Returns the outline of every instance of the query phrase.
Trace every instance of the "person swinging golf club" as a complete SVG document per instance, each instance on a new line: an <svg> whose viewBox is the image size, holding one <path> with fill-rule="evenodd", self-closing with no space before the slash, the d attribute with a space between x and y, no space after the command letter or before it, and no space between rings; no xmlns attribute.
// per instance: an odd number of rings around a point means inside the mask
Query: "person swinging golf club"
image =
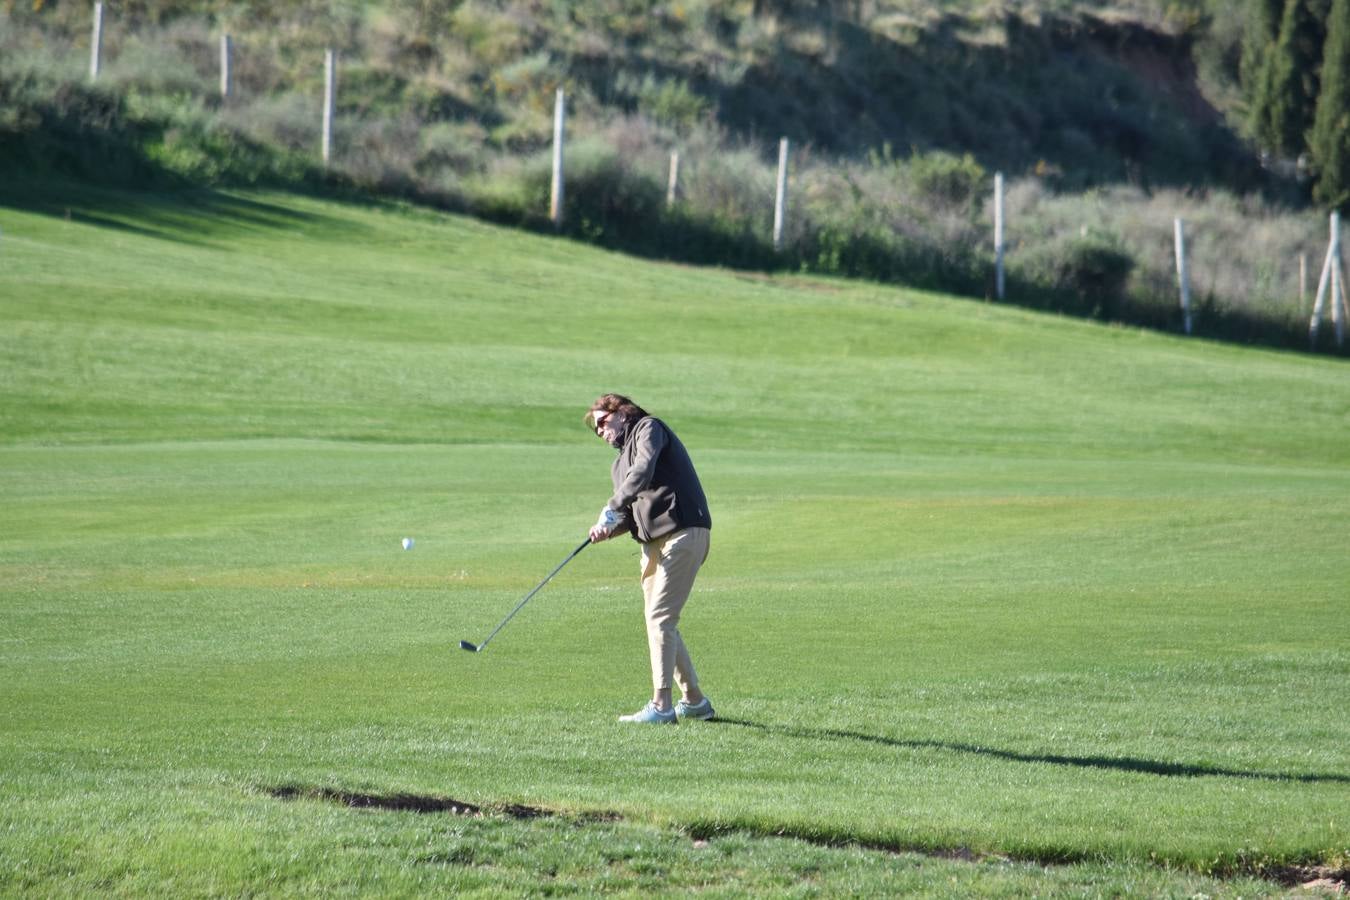
<svg viewBox="0 0 1350 900"><path fill-rule="evenodd" d="M621 716L620 721L653 724L673 724L679 719L710 720L715 714L711 702L701 691L691 659L677 626L697 573L709 553L711 520L703 489L685 447L668 426L623 395L609 393L597 399L585 415L585 424L619 452L611 471L614 492L589 533L591 542L602 542L627 531L640 545L641 580L653 683L653 699L637 713ZM672 681L680 688L682 699L673 705Z"/></svg>

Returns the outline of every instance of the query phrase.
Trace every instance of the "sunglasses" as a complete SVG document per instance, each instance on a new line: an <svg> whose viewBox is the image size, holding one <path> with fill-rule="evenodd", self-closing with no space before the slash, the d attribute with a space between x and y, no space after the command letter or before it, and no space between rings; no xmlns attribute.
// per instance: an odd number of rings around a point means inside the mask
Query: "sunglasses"
<svg viewBox="0 0 1350 900"><path fill-rule="evenodd" d="M612 415L611 412L602 411L596 413L594 417L594 428L596 435L601 437L605 424Z"/></svg>

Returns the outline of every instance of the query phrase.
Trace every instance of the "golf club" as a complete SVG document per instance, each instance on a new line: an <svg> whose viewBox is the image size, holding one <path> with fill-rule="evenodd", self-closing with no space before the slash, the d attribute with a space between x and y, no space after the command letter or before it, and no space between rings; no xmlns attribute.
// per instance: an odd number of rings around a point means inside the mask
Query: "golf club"
<svg viewBox="0 0 1350 900"><path fill-rule="evenodd" d="M490 641L525 604L569 562L591 543L589 536L574 550L517 604L505 618L499 623L482 643L477 645L465 640L459 642L460 648L470 652L482 652Z"/></svg>

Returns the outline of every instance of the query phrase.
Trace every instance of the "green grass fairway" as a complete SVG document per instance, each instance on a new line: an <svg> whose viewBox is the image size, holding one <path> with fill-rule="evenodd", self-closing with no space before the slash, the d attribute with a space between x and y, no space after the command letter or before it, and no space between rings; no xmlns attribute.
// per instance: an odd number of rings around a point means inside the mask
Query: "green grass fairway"
<svg viewBox="0 0 1350 900"><path fill-rule="evenodd" d="M879 286L655 265L426 211L259 194L193 194L163 199L67 188L65 194L0 202L0 895L284 895L482 893L1267 895L1312 878L1344 879L1350 850L1350 362L1191 341ZM635 546L625 539L586 549L477 656L456 649L461 638L477 642L582 538L608 494L610 451L581 425L587 403L619 389L669 421L688 444L713 504L713 548L682 627L723 721L659 729L620 726L649 690Z"/></svg>

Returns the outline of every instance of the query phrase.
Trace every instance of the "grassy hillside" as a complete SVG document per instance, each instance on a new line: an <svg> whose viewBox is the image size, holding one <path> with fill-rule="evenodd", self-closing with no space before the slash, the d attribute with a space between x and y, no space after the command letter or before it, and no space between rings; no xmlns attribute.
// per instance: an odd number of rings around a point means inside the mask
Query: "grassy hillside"
<svg viewBox="0 0 1350 900"><path fill-rule="evenodd" d="M1341 559L1350 524L1349 382L1344 361L1232 348L847 281L746 275L652 263L399 206L343 204L264 193L133 194L104 191L0 207L0 675L0 766L8 802L0 811L0 893L645 892L1269 895L1296 881L1346 877L1350 638ZM631 545L589 548L477 657L455 650L458 639L477 640L579 540L606 494L609 451L579 424L586 403L608 389L624 389L674 425L691 449L712 500L715 542L683 626L722 722L643 731L614 722L642 702L648 683Z"/></svg>
<svg viewBox="0 0 1350 900"><path fill-rule="evenodd" d="M544 147L550 140L553 90L564 86L586 131L625 113L646 118L651 126L686 135L712 119L731 136L773 142L780 134L835 156L862 157L883 145L973 154L985 167L1019 174L1049 167L1059 183L1077 186L1135 179L1161 184L1251 186L1263 175L1226 118L1231 72L1197 66L1196 44L1230 41L1232 11L1194 0L1173 4L1165 13L1148 3L1038 2L1007 8L960 2L803 3L790 0L693 0L663 5L603 0L564 4L433 0L311 4L287 9L270 4L151 0L109 7L106 80L159 93L208 92L217 83L214 32L230 32L238 43L234 106L245 122L285 130L287 123L259 121L302 108L300 94L322 83L312 55L329 46L344 54L343 112L364 122L348 135L351 143L405 155L411 150L371 132L406 131L410 123L448 122L414 168L425 178L436 167L451 177L494 147ZM89 12L82 4L47 3L39 13L10 9L12 28L35 24L64 45L49 55L50 63L86 71Z"/></svg>
<svg viewBox="0 0 1350 900"><path fill-rule="evenodd" d="M1196 332L1234 341L1307 349L1310 298L1299 296L1299 257L1315 270L1325 251L1326 219L1304 206L1303 187L1264 168L1241 134L1234 86L1241 18L1213 3L1043 3L1000 6L895 2L835 4L701 0L654 6L607 0L562 4L443 1L292 5L157 1L112 7L104 35L104 71L88 85L89 11L81 4L53 3L0 15L0 168L154 190L169 182L330 189L340 184L546 231L554 91L565 89L569 114L564 232L587 242L670 260L856 277L981 297L993 295L993 172L1008 177L1008 300L1020 305L1180 332L1170 239L1175 216L1189 222ZM317 165L323 49L340 51L334 160L326 173ZM776 251L771 240L777 138L790 137L793 148L785 243ZM234 95L219 99L217 40L225 32L235 39ZM678 199L665 202L670 152L682 157Z"/></svg>

